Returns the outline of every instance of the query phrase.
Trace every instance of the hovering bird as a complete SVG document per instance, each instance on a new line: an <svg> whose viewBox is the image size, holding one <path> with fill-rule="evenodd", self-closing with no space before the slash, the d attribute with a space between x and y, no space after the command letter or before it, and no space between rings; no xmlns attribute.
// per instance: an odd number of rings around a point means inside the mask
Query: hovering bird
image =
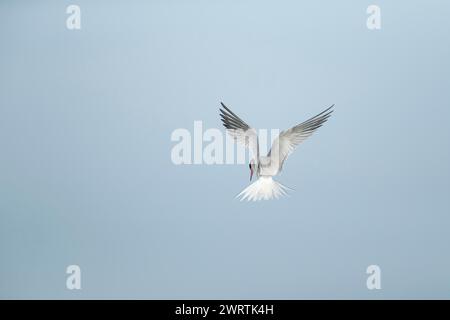
<svg viewBox="0 0 450 320"><path fill-rule="evenodd" d="M308 120L280 133L278 137L273 141L271 149L266 156L261 156L259 152L259 145L257 131L246 123L221 102L222 108L219 109L222 122L228 133L239 143L250 149L253 156L249 163L250 175L250 182L255 173L258 179L251 184L235 197L241 200L254 201L273 199L285 195L289 188L271 178L278 174L282 169L284 162L299 144L305 140L327 121L333 111L334 104L325 110Z"/></svg>

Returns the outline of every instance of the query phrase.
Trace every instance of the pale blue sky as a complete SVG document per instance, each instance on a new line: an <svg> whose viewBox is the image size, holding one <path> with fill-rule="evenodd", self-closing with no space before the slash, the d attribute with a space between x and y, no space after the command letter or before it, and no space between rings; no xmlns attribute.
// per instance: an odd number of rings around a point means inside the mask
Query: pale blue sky
<svg viewBox="0 0 450 320"><path fill-rule="evenodd" d="M158 1L0 1L0 298L448 298L450 294L450 241L449 63L450 4L446 1L377 1L382 13L382 30L371 31L366 28L366 8L372 1ZM275 202L240 203L232 197L248 184L248 166L174 166L170 159L171 131L180 127L192 129L194 120L202 120L205 127L219 127L218 102L223 101L253 126L264 128L284 128L297 124L334 103L337 107L331 119L287 160L279 181L295 189L291 196ZM382 291L367 291L365 270L372 263L382 267ZM66 290L66 266L77 263L82 269L82 291ZM66 6L74 3L81 6L81 31L66 30Z"/></svg>

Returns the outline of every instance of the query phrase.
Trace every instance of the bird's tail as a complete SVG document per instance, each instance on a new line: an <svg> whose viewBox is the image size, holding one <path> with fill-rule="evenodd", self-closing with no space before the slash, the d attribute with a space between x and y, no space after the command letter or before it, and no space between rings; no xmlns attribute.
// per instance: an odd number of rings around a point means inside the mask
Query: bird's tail
<svg viewBox="0 0 450 320"><path fill-rule="evenodd" d="M253 183L246 188L237 195L236 198L240 198L240 202L244 200L250 201L269 200L274 198L277 199L281 196L286 195L289 188L274 180L269 176L261 176L258 180Z"/></svg>

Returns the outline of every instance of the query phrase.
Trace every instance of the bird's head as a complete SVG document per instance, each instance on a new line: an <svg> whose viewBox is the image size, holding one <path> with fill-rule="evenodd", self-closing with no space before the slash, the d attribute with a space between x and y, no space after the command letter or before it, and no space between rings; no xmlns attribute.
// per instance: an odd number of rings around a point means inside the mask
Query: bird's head
<svg viewBox="0 0 450 320"><path fill-rule="evenodd" d="M252 159L249 164L250 174L250 182L252 179L252 177L254 173L256 165L255 166L255 161Z"/></svg>

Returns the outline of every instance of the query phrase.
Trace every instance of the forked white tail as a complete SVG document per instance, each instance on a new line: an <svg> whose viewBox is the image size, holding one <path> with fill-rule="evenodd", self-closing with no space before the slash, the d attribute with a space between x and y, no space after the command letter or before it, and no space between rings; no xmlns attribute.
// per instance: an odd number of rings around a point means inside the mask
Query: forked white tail
<svg viewBox="0 0 450 320"><path fill-rule="evenodd" d="M286 195L289 188L274 180L273 180L271 176L261 176L258 180L253 183L246 188L237 195L236 198L240 198L240 202L244 200L250 201L269 200L274 198L277 199L281 196Z"/></svg>

